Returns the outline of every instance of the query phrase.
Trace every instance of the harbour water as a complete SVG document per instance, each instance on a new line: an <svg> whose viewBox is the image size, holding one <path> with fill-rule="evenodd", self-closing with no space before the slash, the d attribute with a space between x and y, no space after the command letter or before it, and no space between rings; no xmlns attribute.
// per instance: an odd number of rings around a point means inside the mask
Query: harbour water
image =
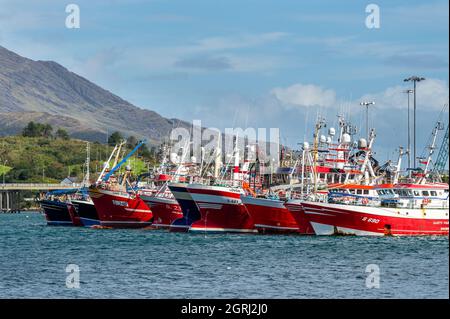
<svg viewBox="0 0 450 319"><path fill-rule="evenodd" d="M18 214L0 214L0 298L278 298L449 298L449 237L390 238L289 236L212 234L182 234L156 230L103 230L72 227L56 227L46 226L44 215L29 212ZM70 288L66 287L66 266L75 263L80 269L80 288ZM371 280L379 268L379 288L373 287L377 280Z"/></svg>

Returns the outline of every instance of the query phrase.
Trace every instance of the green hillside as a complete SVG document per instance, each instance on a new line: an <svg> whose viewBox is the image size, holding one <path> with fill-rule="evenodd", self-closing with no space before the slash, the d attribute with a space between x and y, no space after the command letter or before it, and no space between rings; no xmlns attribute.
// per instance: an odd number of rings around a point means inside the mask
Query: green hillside
<svg viewBox="0 0 450 319"><path fill-rule="evenodd" d="M78 181L82 180L85 172L86 148L86 141L75 139L56 138L52 136L48 137L39 137L10 136L6 137L0 137L0 182L2 182L4 176L5 182L31 182L58 183L66 177L76 177ZM113 147L104 144L96 143L90 143L90 167L91 179L96 178L102 167L104 161L108 159ZM133 156L129 162L135 174L138 174L147 170L147 166L153 166L155 162L153 155L146 149L138 151L137 156ZM130 150L131 146L126 151Z"/></svg>

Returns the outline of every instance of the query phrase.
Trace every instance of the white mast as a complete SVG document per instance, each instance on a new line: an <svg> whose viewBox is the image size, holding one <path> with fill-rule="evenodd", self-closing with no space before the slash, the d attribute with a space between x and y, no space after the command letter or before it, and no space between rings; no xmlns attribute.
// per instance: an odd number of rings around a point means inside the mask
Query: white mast
<svg viewBox="0 0 450 319"><path fill-rule="evenodd" d="M221 147L220 149L221 141L221 135L219 132L218 136L217 145L214 154L215 158L214 159L214 179L216 179L219 177L219 173L221 164Z"/></svg>
<svg viewBox="0 0 450 319"><path fill-rule="evenodd" d="M419 181L419 183L424 183L426 180L426 175L427 177L430 161L431 163L432 156L436 147L435 145L437 136L437 132L444 129L444 127L442 123L437 121L436 125L433 130L432 135L432 140L431 145L427 148L429 149L429 153L425 164L425 167L423 175Z"/></svg>
<svg viewBox="0 0 450 319"><path fill-rule="evenodd" d="M397 184L398 183L401 167L402 156L405 154L402 147L399 147L399 155L397 163L396 168L394 175L393 184Z"/></svg>
<svg viewBox="0 0 450 319"><path fill-rule="evenodd" d="M88 141L86 144L86 160L85 164L86 168L86 171L83 183L86 187L87 186L89 185L90 175L90 144Z"/></svg>
<svg viewBox="0 0 450 319"><path fill-rule="evenodd" d="M118 145L115 145L115 146L107 162L104 163L103 168L101 172L96 181L96 183L99 183L104 174L106 170L107 169L109 168L109 164L116 151L118 151Z"/></svg>
<svg viewBox="0 0 450 319"><path fill-rule="evenodd" d="M115 167L117 165L120 154L121 149L122 147L125 143L125 141L121 141L121 142L118 147L115 159L113 164L112 167Z"/></svg>
<svg viewBox="0 0 450 319"><path fill-rule="evenodd" d="M366 185L370 184L370 180L368 175L366 171L366 167L370 175L373 179L375 176L373 169L370 163L370 157L372 153L372 147L375 135L374 129L373 128L370 132L369 140L368 145L366 149L366 153L365 156L364 161L361 168L361 177L357 180L360 181L364 176Z"/></svg>
<svg viewBox="0 0 450 319"><path fill-rule="evenodd" d="M236 134L235 144L234 159L233 178L233 182L234 186L238 186L239 182L239 162L240 158L238 143L238 134Z"/></svg>
<svg viewBox="0 0 450 319"><path fill-rule="evenodd" d="M317 193L318 185L317 186L318 178L317 167L318 161L318 157L319 137L319 133L321 128L326 127L326 125L324 119L319 117L316 124L315 128L313 150L313 168L312 166L313 174L313 178L314 194L316 194Z"/></svg>

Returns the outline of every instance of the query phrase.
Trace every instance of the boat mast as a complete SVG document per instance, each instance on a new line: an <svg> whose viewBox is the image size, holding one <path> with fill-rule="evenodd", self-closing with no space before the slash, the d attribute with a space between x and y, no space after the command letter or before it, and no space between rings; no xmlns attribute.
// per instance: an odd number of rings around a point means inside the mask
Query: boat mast
<svg viewBox="0 0 450 319"><path fill-rule="evenodd" d="M444 128L443 124L442 123L438 121L435 126L432 133L432 141L429 147L428 146L429 151L428 156L425 163L425 168L422 176L419 181L420 184L425 182L427 177L430 163L433 155L436 148L435 143L436 145L437 134L439 130L443 130Z"/></svg>
<svg viewBox="0 0 450 319"><path fill-rule="evenodd" d="M302 151L301 171L301 195L305 194L304 193L304 189L305 173L306 162L309 148L309 143L305 141L303 144Z"/></svg>
<svg viewBox="0 0 450 319"><path fill-rule="evenodd" d="M101 172L96 181L96 183L99 183L101 180L106 170L107 169L109 168L109 164L116 151L117 151L118 145L116 144L112 152L111 153L109 158L107 162L104 163L103 168Z"/></svg>
<svg viewBox="0 0 450 319"><path fill-rule="evenodd" d="M319 134L320 129L326 126L325 122L323 118L319 118L317 123L316 123L314 136L313 155L313 175L314 195L317 191L317 176L317 168L318 154Z"/></svg>
<svg viewBox="0 0 450 319"><path fill-rule="evenodd" d="M396 168L394 175L393 182L392 182L394 185L398 183L400 174L401 167L402 157L405 153L403 150L403 147L399 147L399 155L397 163Z"/></svg>
<svg viewBox="0 0 450 319"><path fill-rule="evenodd" d="M293 166L289 175L289 194L288 198L290 199L292 195L293 189L293 175L297 167L299 160L299 158L297 158ZM302 174L303 176L303 171ZM303 183L302 185L303 188ZM303 180L301 181L303 182Z"/></svg>
<svg viewBox="0 0 450 319"><path fill-rule="evenodd" d="M220 132L218 136L216 148L214 152L215 157L214 160L214 177L215 181L219 176L219 172L221 163L221 147L220 149L221 141L221 135Z"/></svg>
<svg viewBox="0 0 450 319"><path fill-rule="evenodd" d="M134 149L123 158L120 162L115 165L114 166L102 179L105 182L107 182L113 173L118 169L135 153L142 145L146 143L146 140L143 140L139 142ZM120 144L123 145L123 144L124 143Z"/></svg>
<svg viewBox="0 0 450 319"><path fill-rule="evenodd" d="M234 186L238 186L239 174L239 163L240 157L238 145L238 134L236 134L235 144L234 161L233 178Z"/></svg>
<svg viewBox="0 0 450 319"><path fill-rule="evenodd" d="M121 141L118 147L116 155L114 162L112 166L115 167L117 165L120 154L121 149L122 147L125 143L125 141Z"/></svg>
<svg viewBox="0 0 450 319"><path fill-rule="evenodd" d="M90 144L88 141L86 144L86 160L85 164L86 168L86 171L83 182L83 185L87 186L89 185L90 175Z"/></svg>
<svg viewBox="0 0 450 319"><path fill-rule="evenodd" d="M370 132L369 137L369 141L366 149L365 150L365 156L364 161L361 168L361 174L359 179L357 180L360 181L364 176L366 185L370 184L370 178L367 176L366 178L366 167L373 179L375 176L372 167L370 163L370 158L372 154L372 147L375 136L375 132L373 128Z"/></svg>

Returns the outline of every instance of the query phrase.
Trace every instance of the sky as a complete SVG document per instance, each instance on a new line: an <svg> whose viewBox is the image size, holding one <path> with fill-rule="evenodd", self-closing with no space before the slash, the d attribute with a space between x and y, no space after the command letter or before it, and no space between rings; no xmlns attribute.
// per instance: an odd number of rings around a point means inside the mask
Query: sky
<svg viewBox="0 0 450 319"><path fill-rule="evenodd" d="M34 60L53 60L134 104L157 112L166 117L187 120L201 120L203 126L223 129L229 127L280 128L281 143L294 147L306 140L311 140L315 121L318 116L325 117L329 127L337 125L337 115L343 115L365 134L365 114L360 101L376 101L369 113L369 123L377 132L375 147L381 160L395 159L398 146L407 146L407 96L403 91L411 86L402 79L414 75L426 77L417 87L418 153L422 151L439 116L448 121L448 70L449 34L448 1L402 1L363 1L229 0L225 1L195 0L41 0L0 0L0 45ZM66 4L78 4L80 11L80 28L66 28ZM380 9L380 28L368 28L366 6L373 3Z"/></svg>

